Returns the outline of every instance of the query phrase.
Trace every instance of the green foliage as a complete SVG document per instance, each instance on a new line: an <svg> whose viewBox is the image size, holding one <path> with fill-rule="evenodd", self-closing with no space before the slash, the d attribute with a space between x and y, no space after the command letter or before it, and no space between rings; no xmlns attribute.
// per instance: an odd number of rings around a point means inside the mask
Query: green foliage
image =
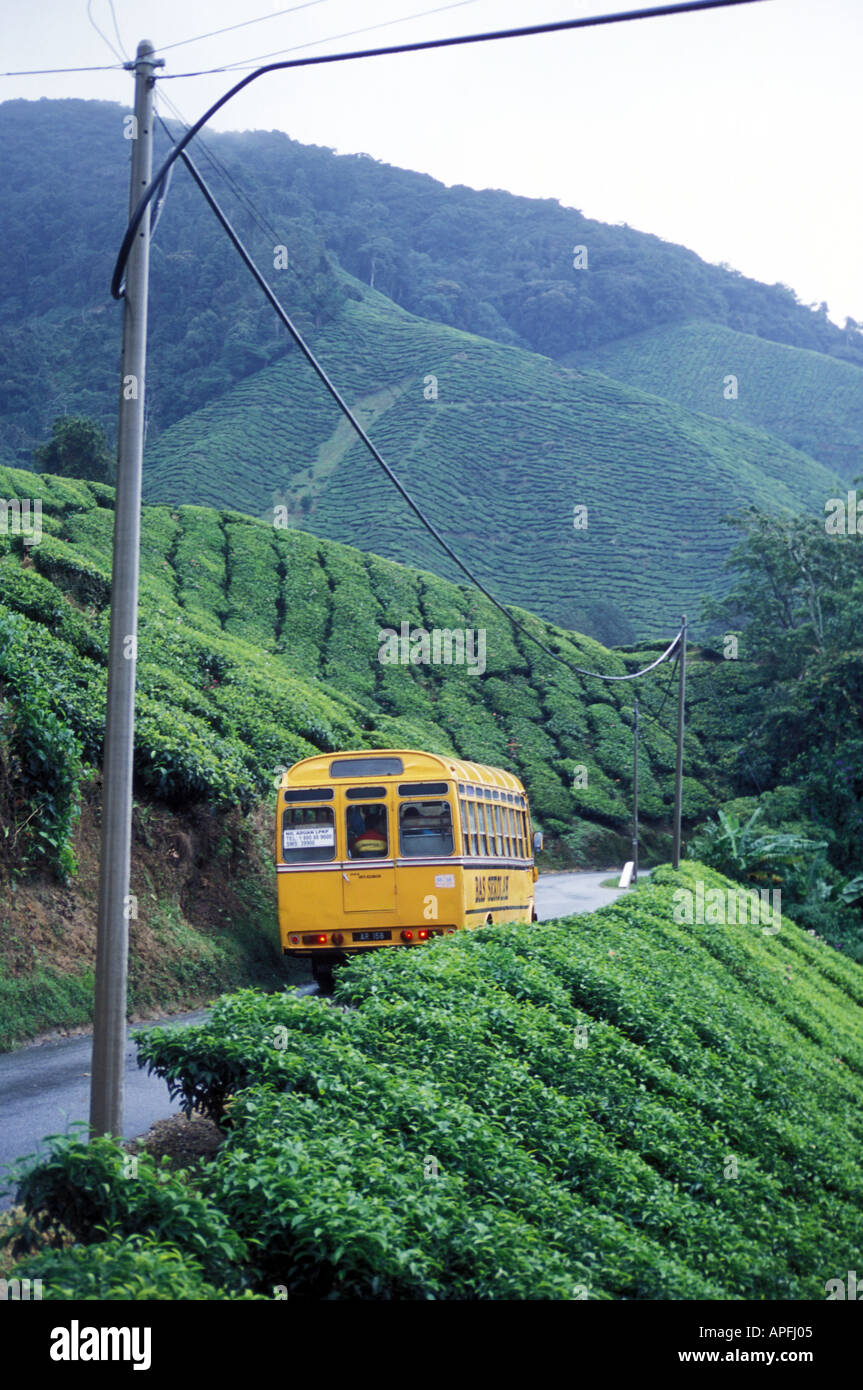
<svg viewBox="0 0 863 1390"><path fill-rule="evenodd" d="M802 861L827 848L827 843L790 833L768 832L754 827L763 814L758 807L744 823L733 812L718 808L716 821L709 822L689 843L688 855L739 881L784 883L790 870L798 869Z"/></svg>
<svg viewBox="0 0 863 1390"><path fill-rule="evenodd" d="M794 448L807 453L841 476L852 479L859 470L863 443L863 398L859 360L855 365L827 355L784 345L789 340L769 341L770 335L756 336L752 329L742 332L716 322L693 322L663 326L573 355L573 362L591 367L650 394L672 400L687 409L728 421L739 421L773 434ZM726 383L729 373L738 378L738 395L732 399L726 397Z"/></svg>
<svg viewBox="0 0 863 1390"><path fill-rule="evenodd" d="M209 1279L234 1282L237 1266L247 1258L246 1245L230 1228L225 1217L206 1197L191 1191L182 1173L173 1173L166 1158L158 1164L145 1152L131 1156L114 1139L103 1136L85 1140L69 1135L52 1137L48 1154L31 1161L21 1160L14 1175L15 1201L24 1211L10 1229L12 1255L30 1255L41 1243L60 1248L68 1232L80 1244L92 1244L115 1237L145 1235L175 1247L194 1258Z"/></svg>
<svg viewBox="0 0 863 1390"><path fill-rule="evenodd" d="M26 652L21 643L25 621L0 609L0 826L0 862L10 873L27 873L36 867L50 867L64 880L77 868L70 837L80 814L79 788L83 774L80 742L53 710L48 696L30 677Z"/></svg>
<svg viewBox="0 0 863 1390"><path fill-rule="evenodd" d="M81 416L60 416L53 421L51 439L35 451L34 459L40 472L104 483L112 480L112 464L104 431L96 421Z"/></svg>
<svg viewBox="0 0 863 1390"><path fill-rule="evenodd" d="M797 789L785 788L778 794L740 800L718 809L716 821L708 821L687 844L687 856L705 863L740 882L776 886L781 892L784 910L800 925L815 932L834 946L847 951L854 960L863 961L863 919L857 906L863 895L863 875L846 880L831 867L827 859L828 841L812 838L812 825L799 820L786 821L789 805L798 811L803 796ZM772 817L776 829L758 824L766 814Z"/></svg>
<svg viewBox="0 0 863 1390"><path fill-rule="evenodd" d="M845 879L859 872L863 810L863 725L863 671L858 638L860 598L863 593L863 544L858 533L830 533L820 521L805 517L775 518L752 509L736 519L740 540L728 564L737 572L734 586L725 601L705 605L705 617L740 635L739 661L722 663L740 667L735 698L730 706L725 699L729 683L716 681L705 693L705 708L711 721L725 720L734 733L738 759L725 761L737 794L793 788L798 800L793 812L778 819L806 820L814 837L827 841L830 867Z"/></svg>
<svg viewBox="0 0 863 1390"><path fill-rule="evenodd" d="M586 919L464 932L416 952L383 952L351 962L338 975L335 1008L321 999L241 993L220 1000L206 1024L186 1029L157 1029L138 1036L139 1062L164 1077L186 1108L200 1104L227 1124L229 1135L208 1176L208 1191L255 1253L254 1287L285 1284L292 1298L572 1298L580 1285L589 1298L821 1298L826 1271L843 1268L860 1239L863 1183L854 1154L860 1138L863 972L783 918L780 933L766 937L755 927L675 926L674 891L731 884L704 864L655 871L651 883Z"/></svg>
<svg viewBox="0 0 863 1390"><path fill-rule="evenodd" d="M146 1236L131 1236L126 1238L113 1237L95 1245L74 1246L67 1249L34 1255L17 1263L11 1277L22 1278L39 1277L43 1282L43 1301L110 1301L245 1300L262 1298L248 1290L240 1294L207 1282L200 1262L169 1244Z"/></svg>
<svg viewBox="0 0 863 1390"><path fill-rule="evenodd" d="M629 823L631 740L629 696L572 674L518 634L479 592L289 529L196 507L143 509L135 762L137 785L176 807L196 801L247 808L270 793L279 769L320 750L356 747L421 747L510 767L523 779L555 862L570 863L576 846L594 847L604 861L617 856L617 834ZM45 533L29 564L22 547L0 556L0 613L7 636L0 662L12 698L32 699L76 739L80 756L54 771L58 787L75 784L81 758L98 765L104 734L112 524L111 498L82 482L46 479ZM464 665L381 664L379 631L404 623L425 628L470 629L485 634L487 669L482 675ZM645 819L666 817L675 747L663 730L649 722L640 744ZM592 640L553 629L525 612L519 616L539 639L575 664L621 675L629 663ZM717 742L688 735L685 814L704 812L723 789L710 755ZM0 491L9 496L33 495L34 475L0 469ZM581 763L589 769L589 786L576 792L571 771Z"/></svg>

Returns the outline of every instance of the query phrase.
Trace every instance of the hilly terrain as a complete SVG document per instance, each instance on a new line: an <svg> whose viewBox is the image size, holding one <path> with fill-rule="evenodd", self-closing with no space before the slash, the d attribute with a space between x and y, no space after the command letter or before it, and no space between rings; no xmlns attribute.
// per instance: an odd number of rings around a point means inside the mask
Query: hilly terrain
<svg viewBox="0 0 863 1390"><path fill-rule="evenodd" d="M152 952L161 940L166 960L140 986L141 1004L166 990L170 956L186 961L188 997L217 985L273 979L274 893L268 846L279 770L314 751L356 747L414 746L507 766L523 779L547 843L545 864L613 864L628 856L631 811L632 687L576 675L514 629L477 591L296 530L283 531L239 513L182 506L144 508L137 683L135 892L141 902L140 943ZM85 1021L89 1007L105 690L114 492L103 485L0 469L0 495L42 499L42 539L28 549L20 535L0 534L0 877L13 886L0 913L6 1040L58 1022ZM728 662L694 663L687 734L684 816L700 819L727 793L735 762L734 714L746 689L746 674ZM660 855L668 849L675 746L664 704L670 673L665 666L639 691L644 708L662 716L643 727L639 777L644 851ZM483 630L486 667L381 664L380 632L412 627ZM644 664L656 651L617 654L521 612L523 623L567 663L614 675ZM224 925L243 927L230 952Z"/></svg>
<svg viewBox="0 0 863 1390"><path fill-rule="evenodd" d="M594 369L648 393L659 395L688 409L728 421L739 421L768 433L816 459L829 470L850 481L863 470L863 372L860 368L821 353L785 346L715 324L695 322L658 328L568 357L572 365ZM726 396L727 377L734 376L736 396Z"/></svg>
<svg viewBox="0 0 863 1390"><path fill-rule="evenodd" d="M587 917L461 933L418 951L378 953L349 964L338 977L335 1001L242 991L220 1000L204 1025L152 1030L138 1038L139 1061L166 1079L187 1110L200 1106L214 1123L208 1157L194 1170L169 1171L142 1152L130 1183L127 1152L112 1140L53 1139L41 1166L20 1181L17 1239L0 1257L4 1274L20 1255L19 1277L43 1278L48 1298L360 1300L690 1300L821 1301L854 1270L863 1237L863 1177L857 1157L863 1136L863 971L783 918L767 935L756 924L699 926L678 923L675 904L701 886L724 895L735 886L697 863L667 870L611 906ZM773 1323L800 1325L807 1317L790 1312Z"/></svg>
<svg viewBox="0 0 863 1390"><path fill-rule="evenodd" d="M338 320L315 336L315 350L405 486L485 585L504 600L529 609L562 626L620 644L671 633L684 610L696 621L701 597L719 592L728 541L720 518L735 507L819 511L840 485L833 472L775 438L736 420L715 421L591 371L566 370L546 358L418 320L367 288L361 301L348 300ZM460 574L400 497L298 353L247 378L223 397L165 431L145 454L145 497L153 503L226 505L264 517L283 503L292 521L310 531L457 579Z"/></svg>
<svg viewBox="0 0 863 1390"><path fill-rule="evenodd" d="M450 540L506 599L611 644L663 635L702 595L722 592L721 564L731 542L720 513L740 504L818 513L863 452L858 386L863 359L863 334L851 320L842 331L783 286L765 286L633 228L605 226L555 202L455 187L374 160L301 145L276 131L209 135L197 155L201 168L299 326ZM179 167L153 241L148 379L147 485L153 502L226 505L263 517L282 496L305 529L455 577L352 441ZM58 415L89 415L114 434L120 320L107 286L125 221L127 147L121 106L97 102L15 102L0 105L0 138L8 155L0 229L0 460L28 467ZM738 400L714 399L735 363L740 367ZM588 529L573 531L573 510L587 506ZM274 269L279 246L287 249L287 270ZM63 177L63 204L49 194Z"/></svg>

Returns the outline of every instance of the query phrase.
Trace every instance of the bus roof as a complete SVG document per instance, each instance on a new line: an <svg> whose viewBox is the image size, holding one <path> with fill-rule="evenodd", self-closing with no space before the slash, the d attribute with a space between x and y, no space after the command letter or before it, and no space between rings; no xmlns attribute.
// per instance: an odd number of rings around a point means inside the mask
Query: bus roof
<svg viewBox="0 0 863 1390"><path fill-rule="evenodd" d="M377 749L344 750L312 756L296 763L282 776L282 786L310 786L334 780L330 772L330 766L335 760L354 759L370 763L388 758L400 758L402 765L402 772L382 772L372 768L367 772L347 774L352 782L379 781L388 778L403 780L418 780L429 776L440 779L442 775L462 782L493 786L524 793L523 785L518 778L504 769L410 749ZM335 780L342 780L345 774L338 773Z"/></svg>

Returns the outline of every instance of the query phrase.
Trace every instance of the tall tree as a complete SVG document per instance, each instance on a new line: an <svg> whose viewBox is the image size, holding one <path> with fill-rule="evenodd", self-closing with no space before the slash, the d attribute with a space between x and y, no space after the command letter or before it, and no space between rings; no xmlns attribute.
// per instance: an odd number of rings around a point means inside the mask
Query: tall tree
<svg viewBox="0 0 863 1390"><path fill-rule="evenodd" d="M94 420L81 416L65 416L54 419L51 439L33 453L38 471L91 481L106 482L112 481L113 463L103 429Z"/></svg>

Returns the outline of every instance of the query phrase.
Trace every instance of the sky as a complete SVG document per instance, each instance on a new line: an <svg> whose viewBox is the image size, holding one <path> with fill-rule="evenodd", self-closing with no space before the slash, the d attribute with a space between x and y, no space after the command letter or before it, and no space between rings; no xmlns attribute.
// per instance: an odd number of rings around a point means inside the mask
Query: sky
<svg viewBox="0 0 863 1390"><path fill-rule="evenodd" d="M553 35L271 74L256 81L216 116L213 130L278 129L305 143L358 152L453 183L557 200L593 218L651 232L769 284L787 283L805 303L827 302L832 320L863 319L863 188L860 177L860 107L863 0L764 0L754 4ZM191 122L244 73L179 76L270 55L301 56L525 25L634 8L629 0L305 0L112 0L91 0L93 20L113 47L133 54L139 40L148 37L165 56L165 78L158 85ZM85 0L4 0L0 20L0 71L113 64L118 61L91 22ZM0 99L95 98L132 105L132 78L118 67L109 71L0 78ZM244 26L210 38L198 37L235 24ZM369 33L338 37L379 24Z"/></svg>

